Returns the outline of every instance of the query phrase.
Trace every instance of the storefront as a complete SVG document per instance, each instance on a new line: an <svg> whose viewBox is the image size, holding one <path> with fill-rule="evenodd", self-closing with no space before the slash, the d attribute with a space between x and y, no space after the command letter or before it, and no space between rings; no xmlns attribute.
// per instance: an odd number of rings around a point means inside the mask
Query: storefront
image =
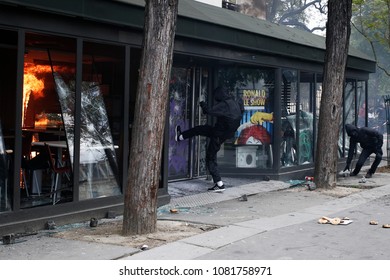
<svg viewBox="0 0 390 280"><path fill-rule="evenodd" d="M120 212L123 206L123 191L126 185L132 122L142 38L143 14L143 1L130 0L110 1L42 1L26 0L22 1L0 1L0 129L0 233L21 230L28 231L43 227L46 222L54 219L58 224L104 216L110 211ZM182 0L180 5L169 95L169 110L164 141L161 183L158 195L159 205L169 202L168 182L206 176L205 155L206 138L199 138L179 143L174 142L174 128L179 123L183 129L213 121L204 116L198 106L200 98L212 102L212 91L218 85L225 85L234 96L242 98L245 105L245 113L235 137L225 143L218 155L218 163L224 176L254 176L260 180L265 176L277 178L298 176L313 169L314 151L320 102L324 51L324 39L317 36L274 25L231 11L188 0ZM375 71L375 61L351 49L348 64L346 86L344 96L344 123L366 123L368 112L359 113L359 109L367 103L369 73ZM340 161L344 157L348 143L341 129L340 140Z"/></svg>

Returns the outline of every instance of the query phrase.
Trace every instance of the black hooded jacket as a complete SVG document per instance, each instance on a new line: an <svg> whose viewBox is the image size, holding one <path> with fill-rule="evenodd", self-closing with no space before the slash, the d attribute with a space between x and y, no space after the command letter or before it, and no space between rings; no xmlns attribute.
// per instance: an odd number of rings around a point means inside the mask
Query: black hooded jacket
<svg viewBox="0 0 390 280"><path fill-rule="evenodd" d="M215 103L213 107L209 109L205 104L201 105L204 113L217 118L215 125L215 136L227 139L233 137L235 132L240 125L240 123L244 109L242 102L236 101L228 94L227 90L221 87L215 88L214 95Z"/></svg>
<svg viewBox="0 0 390 280"><path fill-rule="evenodd" d="M350 139L350 144L348 154L347 163L348 165L351 161L356 148L358 142L363 149L370 149L374 150L378 147L381 147L383 143L383 135L377 131L373 129L366 127L359 128L350 124L346 124L346 131Z"/></svg>

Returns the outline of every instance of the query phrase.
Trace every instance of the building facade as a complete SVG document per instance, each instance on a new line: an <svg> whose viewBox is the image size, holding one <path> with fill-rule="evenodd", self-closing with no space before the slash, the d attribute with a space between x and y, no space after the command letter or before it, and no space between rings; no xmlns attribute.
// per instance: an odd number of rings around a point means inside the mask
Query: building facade
<svg viewBox="0 0 390 280"><path fill-rule="evenodd" d="M2 63L0 74L0 233L27 231L43 227L48 220L55 220L58 224L89 219L92 215L101 217L110 211L120 211L123 207L123 191L127 183L129 147L143 35L144 1L132 0L105 1L101 0L62 1L23 0L19 1L0 1L0 59ZM178 143L174 142L174 128L178 123L183 129L213 121L202 113L198 105L201 98L213 103L212 90L219 85L225 85L232 95L244 101L245 111L241 124L234 137L225 142L218 155L218 162L223 176L253 176L262 180L265 176L277 179L298 177L313 171L315 143L320 105L325 47L325 39L319 36L276 25L231 11L190 0L180 0L169 94L169 104L164 141L161 181L158 196L160 206L169 202L168 182L206 176L205 155L206 138L199 138ZM366 104L369 74L375 71L375 60L351 48L346 73L342 127L344 123L367 124ZM349 146L344 131L340 129L339 154L341 163Z"/></svg>

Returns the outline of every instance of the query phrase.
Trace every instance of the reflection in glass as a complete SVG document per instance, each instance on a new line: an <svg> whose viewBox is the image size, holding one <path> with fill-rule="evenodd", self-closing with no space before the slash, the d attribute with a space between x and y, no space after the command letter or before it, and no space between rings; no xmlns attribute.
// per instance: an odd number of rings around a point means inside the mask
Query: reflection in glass
<svg viewBox="0 0 390 280"><path fill-rule="evenodd" d="M344 91L344 123L347 124L351 124L356 125L355 94L355 85L356 85L355 81L351 80L347 80ZM350 137L346 136L344 145L345 149L345 154L343 155L347 156L349 148L349 138ZM360 148L358 144L358 152Z"/></svg>
<svg viewBox="0 0 390 280"><path fill-rule="evenodd" d="M281 111L282 110L281 114L282 118L281 126L282 130L281 133L282 137L281 148L281 166L286 167L298 164L296 130L297 116L296 112L297 110L298 94L297 71L289 70L283 70L282 75Z"/></svg>
<svg viewBox="0 0 390 280"><path fill-rule="evenodd" d="M116 176L118 170L113 141L106 111L99 87L93 83L83 83L82 90L80 145L80 199L91 198L110 195L119 195L120 191ZM72 109L74 106L74 88L68 87L59 74L54 73L56 86L62 109L65 125L66 135L69 143L74 143L74 115ZM73 165L74 146L69 144L69 148L71 157L71 161Z"/></svg>
<svg viewBox="0 0 390 280"><path fill-rule="evenodd" d="M115 149L119 149L119 140L114 141L112 126L119 126L114 118L115 114L120 114L122 111L120 104L124 81L123 76L123 61L124 49L119 47L88 42L84 42L84 49L85 52L83 56L83 81L81 87L81 108L80 131L80 163L79 194L80 200L100 197L121 195L118 161ZM71 84L71 89L74 90L74 84ZM111 114L108 112L111 108ZM118 110L116 113L112 112Z"/></svg>
<svg viewBox="0 0 390 280"><path fill-rule="evenodd" d="M357 84L357 93L358 113L358 127L362 127L366 126L366 113L367 107L365 89L365 82L361 81L358 81Z"/></svg>
<svg viewBox="0 0 390 280"><path fill-rule="evenodd" d="M314 137L313 133L314 129L314 115L313 100L315 100L315 90L314 73L309 73L301 72L300 87L300 106L299 123L300 127L299 132L299 164L305 164L313 162L314 146Z"/></svg>

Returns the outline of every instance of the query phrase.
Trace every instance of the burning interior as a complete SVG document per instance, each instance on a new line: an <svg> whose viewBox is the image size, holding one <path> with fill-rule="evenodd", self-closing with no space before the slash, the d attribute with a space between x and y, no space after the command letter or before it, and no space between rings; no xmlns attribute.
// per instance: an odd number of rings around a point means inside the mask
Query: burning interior
<svg viewBox="0 0 390 280"><path fill-rule="evenodd" d="M21 186L25 191L24 203L28 207L49 203L55 204L73 200L72 174L74 159L74 145L80 145L79 162L79 199L87 199L105 196L120 195L116 150L119 146L114 143L105 97L110 95L111 83L107 73L107 67L112 68L119 64L120 60L96 53L105 48L96 44L84 43L85 50L93 53L86 53L83 57L83 67L81 91L81 119L75 120L76 69L75 40L32 34L27 36L24 60L23 93L22 123L23 139L23 154L24 162L21 173ZM80 139L75 139L75 121L80 123ZM45 162L53 163L47 166ZM108 81L105 85L102 81Z"/></svg>

